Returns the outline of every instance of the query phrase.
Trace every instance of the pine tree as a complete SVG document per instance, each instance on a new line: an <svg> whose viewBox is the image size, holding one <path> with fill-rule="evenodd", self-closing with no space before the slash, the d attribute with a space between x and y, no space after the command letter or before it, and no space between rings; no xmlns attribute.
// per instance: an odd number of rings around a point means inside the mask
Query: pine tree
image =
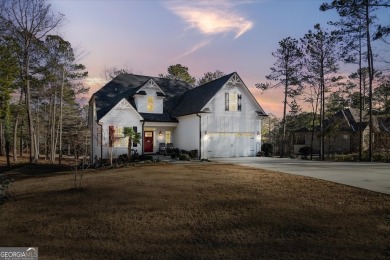
<svg viewBox="0 0 390 260"><path fill-rule="evenodd" d="M271 74L267 75L265 79L278 82L276 84L266 83L257 83L256 87L264 91L281 87L284 88L284 101L282 125L281 155L282 158L284 156L286 139L286 119L288 100L289 98L293 98L301 93L300 74L302 67L302 60L303 54L300 48L297 40L290 37L282 39L279 43L279 48L271 54L276 60L273 67L270 68Z"/></svg>
<svg viewBox="0 0 390 260"><path fill-rule="evenodd" d="M375 24L376 20L375 12L380 8L390 8L390 0L342 0L344 1L334 0L330 3L325 3L321 5L320 10L325 11L333 9L337 11L341 19L346 18L352 21L354 20L360 22L364 29L364 34L366 42L366 50L365 52L368 72L369 104L369 161L373 161L373 119L372 115L373 93L373 83L375 74L374 63L374 55L372 45L372 40L387 34L388 25ZM351 24L343 27L352 29L357 23L351 23Z"/></svg>

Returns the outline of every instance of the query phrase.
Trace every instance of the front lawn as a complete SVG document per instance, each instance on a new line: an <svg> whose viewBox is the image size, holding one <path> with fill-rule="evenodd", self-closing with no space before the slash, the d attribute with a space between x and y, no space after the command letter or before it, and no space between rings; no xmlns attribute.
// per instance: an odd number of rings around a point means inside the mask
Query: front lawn
<svg viewBox="0 0 390 260"><path fill-rule="evenodd" d="M83 190L73 189L73 176L70 172L58 175L18 179L9 191L17 200L10 200L0 206L0 246L38 246L41 259L66 258L80 259L185 258L228 258L233 259L248 258L284 259L288 258L325 259L337 258L380 259L390 258L390 196L315 179L225 164L198 163L177 165L163 164L105 170L90 170L83 177Z"/></svg>

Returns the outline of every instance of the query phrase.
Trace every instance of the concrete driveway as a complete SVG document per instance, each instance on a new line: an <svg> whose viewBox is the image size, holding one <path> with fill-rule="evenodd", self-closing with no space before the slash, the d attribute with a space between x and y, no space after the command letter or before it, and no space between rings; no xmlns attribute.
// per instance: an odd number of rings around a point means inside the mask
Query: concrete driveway
<svg viewBox="0 0 390 260"><path fill-rule="evenodd" d="M241 157L237 158L215 158L211 160L217 162L229 163L270 170L311 177L361 188L386 194L390 194L390 164L382 163L354 162L329 162L282 158L252 157Z"/></svg>

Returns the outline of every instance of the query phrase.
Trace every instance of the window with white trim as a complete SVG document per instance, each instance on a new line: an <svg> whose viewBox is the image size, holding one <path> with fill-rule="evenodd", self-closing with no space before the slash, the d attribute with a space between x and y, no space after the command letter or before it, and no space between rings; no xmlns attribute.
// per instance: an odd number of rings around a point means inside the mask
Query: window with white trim
<svg viewBox="0 0 390 260"><path fill-rule="evenodd" d="M109 126L109 147L126 147L125 141L124 139L128 140L126 139L128 138L122 138L124 137L123 132L123 127L111 126Z"/></svg>
<svg viewBox="0 0 390 260"><path fill-rule="evenodd" d="M225 111L241 111L241 94L233 93L225 93Z"/></svg>

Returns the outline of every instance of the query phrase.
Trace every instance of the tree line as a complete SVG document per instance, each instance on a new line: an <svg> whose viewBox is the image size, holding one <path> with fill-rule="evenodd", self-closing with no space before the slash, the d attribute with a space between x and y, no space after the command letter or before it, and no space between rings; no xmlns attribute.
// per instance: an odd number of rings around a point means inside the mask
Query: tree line
<svg viewBox="0 0 390 260"><path fill-rule="evenodd" d="M3 155L3 146L7 159L7 163L9 167L11 153L15 163L24 150L28 150L30 162L35 162L39 159L40 155L54 163L57 153L61 164L62 155L66 149L67 153L78 154L85 151L86 125L86 109L80 106L78 95L89 91L82 85L80 80L88 76L85 66L77 62L77 52L70 43L58 35L54 34L54 30L64 22L64 15L52 12L51 5L44 0L8 0L0 2L0 155Z"/></svg>
<svg viewBox="0 0 390 260"><path fill-rule="evenodd" d="M320 157L324 160L325 127L324 123L326 117L346 107L359 108L360 133L359 152L359 159L362 159L362 122L363 112L367 110L369 117L369 143L368 152L369 160L372 161L373 139L373 111L382 115L390 115L390 75L378 65L389 64L387 58L373 47L373 41L380 42L388 49L389 43L386 39L390 32L390 25L381 23L377 16L378 12L390 7L390 0L334 0L329 3L324 3L319 7L321 11L335 10L341 18L337 21L332 21L328 23L333 30L325 29L318 23L302 37L298 39L287 37L280 41L278 49L272 54L276 61L270 69L271 73L265 77L269 82L256 84L257 88L263 91L271 89L282 88L284 95L283 117L281 123L280 153L282 157L285 151L287 122L289 114L291 119L301 111L303 103L309 106L311 120L300 127L307 126L312 130L311 144L313 144L315 127L318 123L320 127ZM347 77L341 76L340 70L341 64L349 64L357 70Z"/></svg>

